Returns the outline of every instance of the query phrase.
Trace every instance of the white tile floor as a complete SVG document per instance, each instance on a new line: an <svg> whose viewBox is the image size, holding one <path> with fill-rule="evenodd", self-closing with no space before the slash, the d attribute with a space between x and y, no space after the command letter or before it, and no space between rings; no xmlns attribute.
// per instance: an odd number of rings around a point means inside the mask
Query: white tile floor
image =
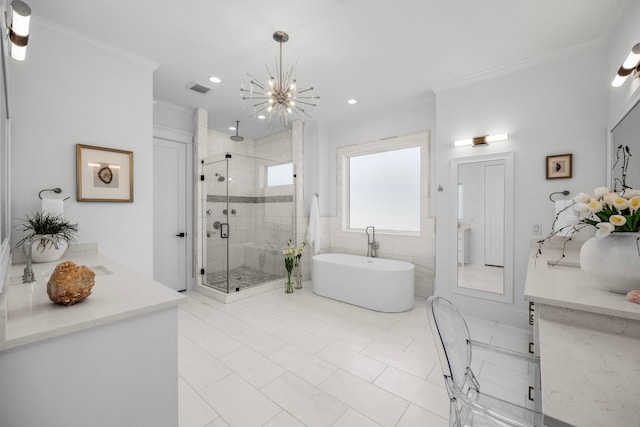
<svg viewBox="0 0 640 427"><path fill-rule="evenodd" d="M317 296L310 291L310 283L305 282L303 289L290 294L276 290L228 304L221 303L195 292L187 293L188 301L179 308L179 395L180 427L323 426L343 427L362 426L448 426L448 399L443 383L438 359L427 321L425 300L417 297L414 309L404 313L379 313ZM469 321L473 339L496 342L524 351L527 345L527 332L475 319ZM493 378L491 386L509 396L525 395L512 390L513 379L520 381L521 367L513 367L513 374L495 374L494 366L477 359L476 374Z"/></svg>

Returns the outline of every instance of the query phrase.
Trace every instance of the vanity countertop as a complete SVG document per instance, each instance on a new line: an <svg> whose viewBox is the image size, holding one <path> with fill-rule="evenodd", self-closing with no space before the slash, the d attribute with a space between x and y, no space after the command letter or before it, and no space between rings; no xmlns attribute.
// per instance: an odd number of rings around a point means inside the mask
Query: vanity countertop
<svg viewBox="0 0 640 427"><path fill-rule="evenodd" d="M524 293L525 299L538 303L565 308L636 320L640 320L640 305L627 301L624 294L615 293L604 289L598 286L593 277L583 272L579 266L579 248L569 247L566 251L563 259L561 249L552 247L544 247L540 256L536 257L537 244L530 253Z"/></svg>
<svg viewBox="0 0 640 427"><path fill-rule="evenodd" d="M151 279L145 277L123 266L107 257L94 253L86 253L49 263L33 264L33 268L36 275L36 282L23 284L21 278L25 264L12 265L9 278L0 297L0 351L58 336L142 315L180 304L186 299L183 295ZM85 301L69 306L65 306L52 303L47 294L47 282L56 265L65 260L70 260L77 264L89 267L96 275L91 295Z"/></svg>
<svg viewBox="0 0 640 427"><path fill-rule="evenodd" d="M640 305L627 301L624 294L614 293L600 288L590 276L579 268L579 247L566 249L564 258L559 248L545 247L536 259L537 244L530 254L525 290L525 298L535 303L536 344L541 360L542 394L542 409L544 414L571 425L606 427L617 425L638 425L640 414L637 395L637 381L640 377Z"/></svg>

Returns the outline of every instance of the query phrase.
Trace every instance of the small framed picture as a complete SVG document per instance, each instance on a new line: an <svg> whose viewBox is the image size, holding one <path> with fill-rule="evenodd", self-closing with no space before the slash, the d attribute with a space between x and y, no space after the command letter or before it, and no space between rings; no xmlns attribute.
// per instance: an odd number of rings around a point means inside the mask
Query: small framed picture
<svg viewBox="0 0 640 427"><path fill-rule="evenodd" d="M85 145L76 144L76 154L77 200L81 202L133 202L133 153L129 151Z"/></svg>
<svg viewBox="0 0 640 427"><path fill-rule="evenodd" d="M546 179L572 178L572 154L563 154L561 155L546 156Z"/></svg>

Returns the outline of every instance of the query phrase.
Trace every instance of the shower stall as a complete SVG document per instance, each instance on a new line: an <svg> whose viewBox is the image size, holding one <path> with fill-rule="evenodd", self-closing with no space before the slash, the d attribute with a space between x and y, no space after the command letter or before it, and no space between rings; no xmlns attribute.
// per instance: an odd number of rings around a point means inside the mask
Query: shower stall
<svg viewBox="0 0 640 427"><path fill-rule="evenodd" d="M282 251L289 239L293 239L295 227L294 170L291 161L284 163L269 159L227 153L213 158L202 160L202 187L203 249L202 285L226 293L238 292L244 289L280 280L286 275Z"/></svg>

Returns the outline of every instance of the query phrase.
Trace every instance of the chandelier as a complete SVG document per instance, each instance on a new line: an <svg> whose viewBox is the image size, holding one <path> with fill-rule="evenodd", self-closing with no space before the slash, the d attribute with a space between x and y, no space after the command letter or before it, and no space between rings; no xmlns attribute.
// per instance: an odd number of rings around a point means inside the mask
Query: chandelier
<svg viewBox="0 0 640 427"><path fill-rule="evenodd" d="M250 74L246 74L251 78L249 90L241 86L242 99L254 101L254 112L253 116L257 116L266 110L271 118L274 114L280 117L286 124L291 113L300 113L312 117L305 108L317 106L320 97L312 95L313 87L298 90L296 86L296 79L292 77L295 66L292 66L288 73L284 73L282 65L282 45L290 39L285 31L276 31L273 35L273 39L280 44L280 54L279 61L275 65L275 74L266 66L269 77L268 84L264 84Z"/></svg>

